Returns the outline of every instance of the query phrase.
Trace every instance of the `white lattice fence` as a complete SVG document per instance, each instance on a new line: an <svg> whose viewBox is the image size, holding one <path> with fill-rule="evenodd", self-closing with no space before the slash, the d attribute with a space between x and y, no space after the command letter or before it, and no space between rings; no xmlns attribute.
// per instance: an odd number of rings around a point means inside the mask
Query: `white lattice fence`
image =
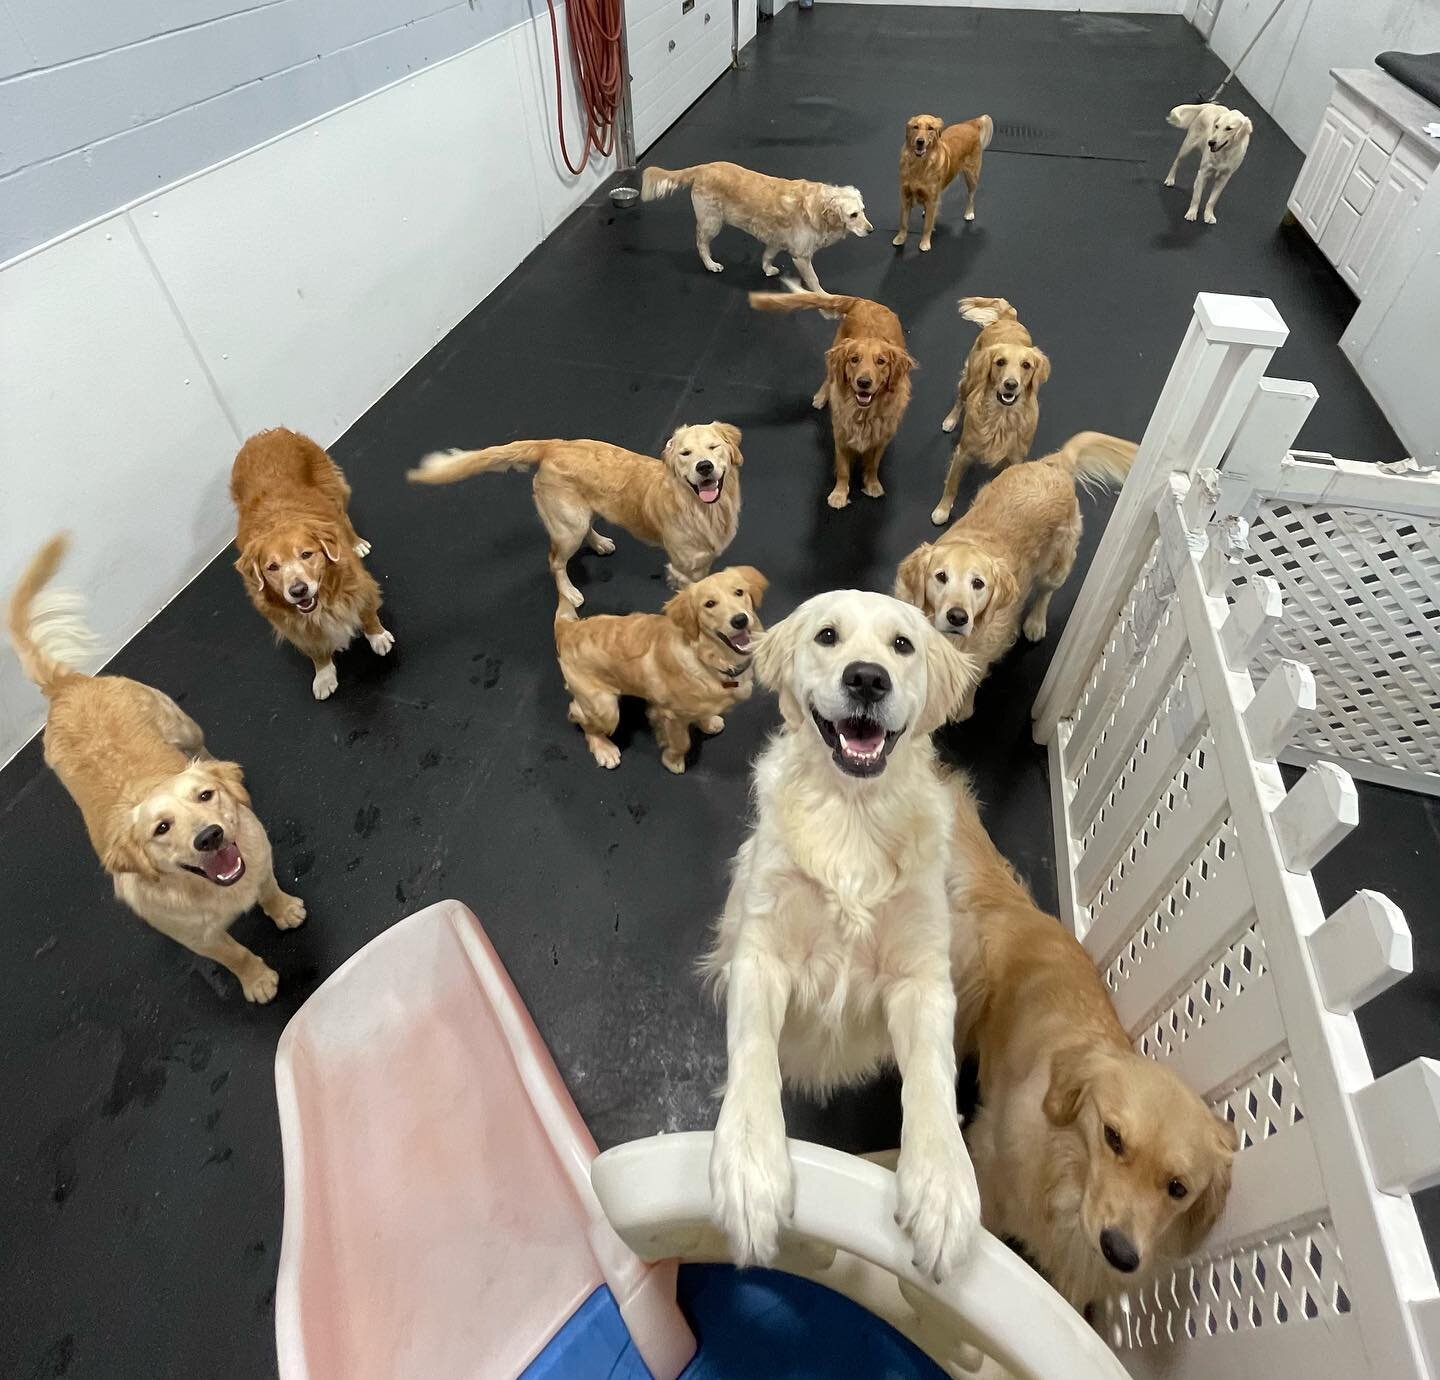
<svg viewBox="0 0 1440 1380"><path fill-rule="evenodd" d="M1424 1060L1373 1082L1352 1009L1409 971L1409 937L1403 918L1385 898L1363 891L1327 920L1308 871L1356 822L1354 783L1334 765L1317 762L1287 794L1275 758L1303 733L1316 707L1316 678L1298 661L1275 658L1257 690L1248 669L1290 618L1279 585L1268 577L1238 578L1226 552L1208 547L1203 524L1214 490L1170 476L1149 521L1131 528L1133 581L1106 600L1118 612L1083 678L1076 678L1049 744L1065 917L1098 965L1137 1051L1169 1064L1238 1130L1240 1145L1230 1202L1201 1254L1104 1303L1099 1325L1134 1376L1422 1377L1431 1374L1428 1351L1440 1338L1440 1299L1408 1193L1440 1177L1440 1067ZM1398 1135L1406 1153L1378 1148Z"/></svg>

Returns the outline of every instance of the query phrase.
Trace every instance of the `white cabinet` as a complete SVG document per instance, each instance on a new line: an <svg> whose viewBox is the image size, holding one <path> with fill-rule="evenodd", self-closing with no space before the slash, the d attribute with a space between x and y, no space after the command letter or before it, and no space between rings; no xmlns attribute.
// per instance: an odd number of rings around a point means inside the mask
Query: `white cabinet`
<svg viewBox="0 0 1440 1380"><path fill-rule="evenodd" d="M1384 73L1378 70L1334 70L1335 87L1319 132L1289 199L1289 209L1361 300L1403 226L1415 210L1440 161L1440 143L1423 133L1424 124L1440 118L1440 110Z"/></svg>
<svg viewBox="0 0 1440 1380"><path fill-rule="evenodd" d="M624 10L634 133L637 154L642 154L731 66L735 29L733 0L625 0Z"/></svg>

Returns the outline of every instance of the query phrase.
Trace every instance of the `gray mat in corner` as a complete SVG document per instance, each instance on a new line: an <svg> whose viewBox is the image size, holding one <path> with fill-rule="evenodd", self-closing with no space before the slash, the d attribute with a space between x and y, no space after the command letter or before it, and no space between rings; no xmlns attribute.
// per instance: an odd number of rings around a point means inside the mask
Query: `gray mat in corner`
<svg viewBox="0 0 1440 1380"><path fill-rule="evenodd" d="M1420 54L1409 54L1398 52L1385 52L1376 57L1376 64L1396 79L1435 105L1440 106L1440 53Z"/></svg>

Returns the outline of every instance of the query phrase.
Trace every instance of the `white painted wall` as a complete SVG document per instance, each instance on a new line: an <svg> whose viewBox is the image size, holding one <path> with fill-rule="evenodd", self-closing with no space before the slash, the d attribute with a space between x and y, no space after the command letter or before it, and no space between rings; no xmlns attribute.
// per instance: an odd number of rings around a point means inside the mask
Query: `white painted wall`
<svg viewBox="0 0 1440 1380"><path fill-rule="evenodd" d="M74 533L74 551L61 581L89 595L93 624L113 654L229 543L234 527L226 487L235 450L250 431L283 422L329 444L518 264L610 171L594 161L579 180L562 173L555 132L549 26L542 0L524 0L532 7L523 24L167 188L0 267L0 591L6 595L38 544L61 527ZM40 725L44 704L8 652L0 656L0 763L9 759ZM578 109L567 71L566 111L573 130Z"/></svg>
<svg viewBox="0 0 1440 1380"><path fill-rule="evenodd" d="M1435 0L1285 0L1285 6L1238 71L1238 78L1302 149L1308 149L1318 129L1331 91L1330 70L1337 67L1370 67L1378 54L1388 50L1428 52L1440 49L1440 4ZM1209 44L1227 65L1238 58L1272 8L1276 0L1222 0Z"/></svg>

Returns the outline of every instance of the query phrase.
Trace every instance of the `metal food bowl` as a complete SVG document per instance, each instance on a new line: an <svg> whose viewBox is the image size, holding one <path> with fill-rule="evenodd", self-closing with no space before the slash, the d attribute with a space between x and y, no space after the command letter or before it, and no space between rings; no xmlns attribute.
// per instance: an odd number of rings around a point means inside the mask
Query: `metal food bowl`
<svg viewBox="0 0 1440 1380"><path fill-rule="evenodd" d="M618 186L611 189L609 195L614 205L622 208L631 206L638 200L640 193L636 188L628 186Z"/></svg>

